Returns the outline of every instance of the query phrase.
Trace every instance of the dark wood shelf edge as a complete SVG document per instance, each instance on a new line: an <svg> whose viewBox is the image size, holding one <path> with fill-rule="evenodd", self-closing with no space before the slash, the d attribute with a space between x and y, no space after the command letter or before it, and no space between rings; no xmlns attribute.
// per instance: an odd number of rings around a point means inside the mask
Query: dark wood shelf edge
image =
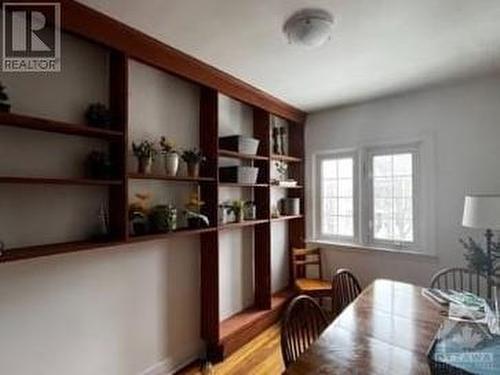
<svg viewBox="0 0 500 375"><path fill-rule="evenodd" d="M94 128L90 126L69 123L37 117L11 113L0 113L0 125L40 131L80 136L95 138L112 139L120 139L125 136L122 132L104 129Z"/></svg>
<svg viewBox="0 0 500 375"><path fill-rule="evenodd" d="M263 188L271 186L268 184L259 184L261 183L253 184L231 183L227 182L219 182L219 186L221 187L225 187L232 188L230 187L237 188Z"/></svg>
<svg viewBox="0 0 500 375"><path fill-rule="evenodd" d="M66 185L98 186L117 185L121 185L123 181L117 180L97 180L81 178L57 178L35 177L22 177L4 176L0 176L0 183L13 184L43 184Z"/></svg>
<svg viewBox="0 0 500 375"><path fill-rule="evenodd" d="M289 220L300 219L304 217L303 215L295 215L293 216L281 216L277 218L272 218L271 221L272 222L286 221Z"/></svg>
<svg viewBox="0 0 500 375"><path fill-rule="evenodd" d="M160 240L178 237L183 236L197 235L199 234L217 231L217 227L208 227L210 228L194 229L181 229L171 232L166 233L152 234L137 236L133 236L129 237L127 243L133 243L151 241L156 240Z"/></svg>
<svg viewBox="0 0 500 375"><path fill-rule="evenodd" d="M251 160L269 160L269 157L257 155L245 154L234 151L226 150L219 150L218 155L220 156L218 157L233 158Z"/></svg>
<svg viewBox="0 0 500 375"><path fill-rule="evenodd" d="M246 227L253 226L261 224L267 223L270 221L267 219L259 219L255 220L247 220L242 222L238 222L223 224L218 227L219 231L230 230Z"/></svg>
<svg viewBox="0 0 500 375"><path fill-rule="evenodd" d="M205 177L201 177L177 176L169 176L158 174L146 174L132 173L128 173L128 179L139 180L157 180L161 181L184 182L194 182L192 183L201 182L216 182L216 178Z"/></svg>
<svg viewBox="0 0 500 375"><path fill-rule="evenodd" d="M116 241L111 240L109 241L78 241L44 245L28 246L19 248L5 249L0 257L0 263L7 262L16 261L54 255L75 252L86 251L119 246L125 244L125 242L116 240Z"/></svg>
<svg viewBox="0 0 500 375"><path fill-rule="evenodd" d="M95 250L105 248L122 246L127 244L174 238L184 236L196 235L204 233L217 231L216 227L199 229L184 229L168 233L131 237L127 240L91 241L79 241L51 244L31 246L7 249L3 250L3 253L0 257L0 263L47 256L75 252Z"/></svg>
<svg viewBox="0 0 500 375"><path fill-rule="evenodd" d="M299 163L303 161L301 158L285 155L272 154L271 156L271 160L282 161Z"/></svg>

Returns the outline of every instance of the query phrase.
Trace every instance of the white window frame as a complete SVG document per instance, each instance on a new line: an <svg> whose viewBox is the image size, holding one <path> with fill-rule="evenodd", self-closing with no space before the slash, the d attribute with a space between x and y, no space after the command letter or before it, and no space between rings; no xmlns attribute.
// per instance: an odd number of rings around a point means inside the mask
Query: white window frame
<svg viewBox="0 0 500 375"><path fill-rule="evenodd" d="M316 177L315 182L318 193L318 197L315 201L315 210L316 214L315 227L315 237L328 241L332 241L344 243L357 243L359 239L359 184L358 153L354 150L340 150L331 152L318 154L315 159ZM348 236L334 235L323 233L322 200L323 196L322 185L322 164L324 160L340 159L344 158L353 158L353 237Z"/></svg>
<svg viewBox="0 0 500 375"><path fill-rule="evenodd" d="M363 184L366 188L364 192L364 199L366 202L366 208L361 216L364 221L363 226L365 229L365 242L370 246L390 249L402 251L418 251L422 248L421 244L422 232L420 216L420 186L421 182L420 161L420 145L417 143L411 144L392 146L379 146L366 149L364 160L363 177L362 175ZM383 240L374 238L373 228L374 216L373 167L373 157L383 155L405 154L409 152L412 156L412 195L413 227L413 242Z"/></svg>
<svg viewBox="0 0 500 375"><path fill-rule="evenodd" d="M314 242L319 243L342 245L349 247L382 250L414 254L433 255L433 251L429 251L429 247L433 247L432 237L432 229L434 217L430 212L426 214L427 210L433 207L432 189L425 188L426 199L431 203L424 213L422 197L424 193L424 185L429 183L428 179L432 177L432 170L423 171L422 157L423 141L419 139L413 142L386 143L373 145L363 145L356 149L344 149L315 153L313 159L313 181L314 185L313 202L313 228ZM370 225L373 215L373 204L372 157L376 155L397 153L412 153L413 157L412 173L413 181L412 197L413 201L413 231L414 241L397 243L393 241L377 240L373 238L372 229ZM353 157L353 207L354 237L334 236L322 233L322 213L321 209L322 191L322 183L321 166L323 161L329 159L337 159L345 157ZM432 148L432 142L429 141L426 147L426 153ZM423 222L424 216L429 223Z"/></svg>

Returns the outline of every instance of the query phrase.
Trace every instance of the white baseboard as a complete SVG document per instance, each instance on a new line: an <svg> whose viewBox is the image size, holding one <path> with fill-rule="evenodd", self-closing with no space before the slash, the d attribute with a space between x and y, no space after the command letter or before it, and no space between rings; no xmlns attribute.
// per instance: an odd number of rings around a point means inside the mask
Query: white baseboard
<svg viewBox="0 0 500 375"><path fill-rule="evenodd" d="M199 355L194 355L180 362L178 361L174 361L169 358L163 360L151 366L145 370L139 373L138 375L171 375L199 358Z"/></svg>

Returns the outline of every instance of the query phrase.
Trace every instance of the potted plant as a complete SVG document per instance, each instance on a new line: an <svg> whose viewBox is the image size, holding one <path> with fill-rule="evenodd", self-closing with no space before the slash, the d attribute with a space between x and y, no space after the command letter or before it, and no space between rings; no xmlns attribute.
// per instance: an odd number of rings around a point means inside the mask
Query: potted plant
<svg viewBox="0 0 500 375"><path fill-rule="evenodd" d="M151 209L149 216L152 231L156 233L164 233L176 230L177 226L177 212L176 208L172 205L157 205Z"/></svg>
<svg viewBox="0 0 500 375"><path fill-rule="evenodd" d="M0 81L0 112L10 112L10 105L8 102L9 99L7 94L5 92L5 86L2 85Z"/></svg>
<svg viewBox="0 0 500 375"><path fill-rule="evenodd" d="M182 160L187 163L188 176L195 178L199 176L199 168L200 164L206 160L201 151L195 148L189 150L184 150L182 153Z"/></svg>
<svg viewBox="0 0 500 375"><path fill-rule="evenodd" d="M243 222L244 220L244 214L245 202L241 200L234 200L230 206L229 207L229 211L234 214L236 222Z"/></svg>
<svg viewBox="0 0 500 375"><path fill-rule="evenodd" d="M178 171L179 163L179 156L177 151L175 148L175 144L170 140L162 136L160 140L161 153L164 157L165 171L168 176L176 176Z"/></svg>
<svg viewBox="0 0 500 375"><path fill-rule="evenodd" d="M186 205L185 215L188 223L188 228L193 229L197 229L207 227L209 226L209 221L206 215L201 214L201 208L206 204L201 199L198 191L193 191L190 195L189 199Z"/></svg>
<svg viewBox="0 0 500 375"><path fill-rule="evenodd" d="M143 174L147 174L151 173L153 161L157 153L157 151L154 146L153 142L147 140L143 140L142 142L138 144L132 143L132 147L134 155L138 160L138 173Z"/></svg>
<svg viewBox="0 0 500 375"><path fill-rule="evenodd" d="M136 235L144 235L148 233L149 229L149 223L148 218L150 210L149 207L150 206L151 194L147 193L136 193L135 196L136 200L130 204L129 209L129 220L131 228L131 234Z"/></svg>
<svg viewBox="0 0 500 375"><path fill-rule="evenodd" d="M88 125L101 128L106 128L106 129L111 127L113 118L111 112L104 104L100 103L93 103L88 106L85 115L85 117Z"/></svg>

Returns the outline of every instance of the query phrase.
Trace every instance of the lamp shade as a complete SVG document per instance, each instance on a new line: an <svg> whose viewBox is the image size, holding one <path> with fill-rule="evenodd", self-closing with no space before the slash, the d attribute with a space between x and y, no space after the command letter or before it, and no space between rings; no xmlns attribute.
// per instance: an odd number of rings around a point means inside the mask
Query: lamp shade
<svg viewBox="0 0 500 375"><path fill-rule="evenodd" d="M500 229L500 194L492 194L490 195L470 195L465 197L464 211L462 225L465 227L498 230Z"/></svg>

